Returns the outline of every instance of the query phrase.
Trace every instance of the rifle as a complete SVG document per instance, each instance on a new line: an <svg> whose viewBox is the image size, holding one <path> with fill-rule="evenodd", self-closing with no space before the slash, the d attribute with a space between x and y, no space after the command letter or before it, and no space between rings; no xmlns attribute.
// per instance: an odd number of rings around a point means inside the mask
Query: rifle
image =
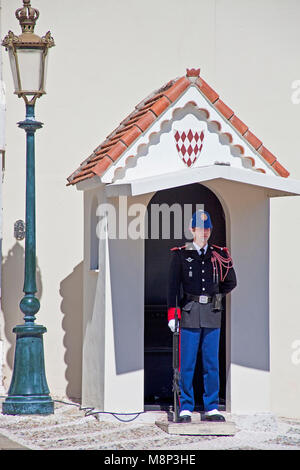
<svg viewBox="0 0 300 470"><path fill-rule="evenodd" d="M173 334L173 382L174 404L174 422L179 422L179 399L180 395L179 380L180 375L179 368L179 326L178 313L177 300L176 298L175 319L175 330Z"/></svg>

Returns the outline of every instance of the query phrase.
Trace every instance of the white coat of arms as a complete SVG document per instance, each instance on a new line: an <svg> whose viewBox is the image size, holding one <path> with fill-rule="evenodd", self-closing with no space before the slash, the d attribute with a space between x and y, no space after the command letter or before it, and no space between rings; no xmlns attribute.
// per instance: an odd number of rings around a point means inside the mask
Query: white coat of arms
<svg viewBox="0 0 300 470"><path fill-rule="evenodd" d="M190 129L186 131L181 131L174 129L174 137L178 153L184 164L190 167L195 163L199 156L203 147L204 131L194 131Z"/></svg>

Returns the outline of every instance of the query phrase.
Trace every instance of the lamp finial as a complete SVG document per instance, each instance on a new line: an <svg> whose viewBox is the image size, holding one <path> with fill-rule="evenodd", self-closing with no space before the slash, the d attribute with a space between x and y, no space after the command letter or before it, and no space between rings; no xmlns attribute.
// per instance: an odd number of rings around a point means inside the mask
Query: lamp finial
<svg viewBox="0 0 300 470"><path fill-rule="evenodd" d="M16 10L15 15L19 22L22 29L22 33L33 33L37 19L39 18L39 11L36 9L31 7L31 5L30 0L23 0L23 7Z"/></svg>

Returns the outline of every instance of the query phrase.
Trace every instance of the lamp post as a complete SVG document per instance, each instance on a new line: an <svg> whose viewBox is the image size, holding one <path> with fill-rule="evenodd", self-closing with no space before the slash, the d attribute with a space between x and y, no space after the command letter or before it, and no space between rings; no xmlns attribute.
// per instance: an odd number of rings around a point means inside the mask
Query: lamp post
<svg viewBox="0 0 300 470"><path fill-rule="evenodd" d="M44 125L35 119L35 103L37 98L45 94L46 64L49 48L55 45L49 31L43 38L34 34L34 28L39 15L39 11L31 7L30 0L23 0L23 7L18 9L15 13L22 29L22 34L17 36L10 30L1 44L8 50L16 94L24 99L26 106L26 117L24 121L19 122L18 126L26 131L26 227L25 250L24 295L20 302L20 308L24 315L24 324L16 326L13 330L16 334L16 343L13 374L7 397L2 406L2 414L50 414L54 412L54 404L50 396L45 374L43 342L43 334L47 331L44 326L35 324L35 315L39 310L40 304L38 299L35 295L37 291L36 284L36 250L35 227L35 131Z"/></svg>

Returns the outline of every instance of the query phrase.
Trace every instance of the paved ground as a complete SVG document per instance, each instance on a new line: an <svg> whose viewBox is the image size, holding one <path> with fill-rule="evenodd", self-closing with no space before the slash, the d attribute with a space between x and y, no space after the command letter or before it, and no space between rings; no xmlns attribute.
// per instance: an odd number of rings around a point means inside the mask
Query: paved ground
<svg viewBox="0 0 300 470"><path fill-rule="evenodd" d="M62 450L167 450L171 451L188 450L300 450L300 420L294 420L276 417L268 413L248 415L231 415L224 413L227 419L236 423L237 433L233 436L177 436L168 434L155 425L156 420L167 420L167 414L163 412L148 412L140 414L135 420L133 416L121 416L117 418L130 421L123 422L108 414L92 414L87 410L81 410L78 404L67 401L55 401L55 414L46 416L12 416L0 414L0 449ZM199 413L194 413L193 420L199 420Z"/></svg>

